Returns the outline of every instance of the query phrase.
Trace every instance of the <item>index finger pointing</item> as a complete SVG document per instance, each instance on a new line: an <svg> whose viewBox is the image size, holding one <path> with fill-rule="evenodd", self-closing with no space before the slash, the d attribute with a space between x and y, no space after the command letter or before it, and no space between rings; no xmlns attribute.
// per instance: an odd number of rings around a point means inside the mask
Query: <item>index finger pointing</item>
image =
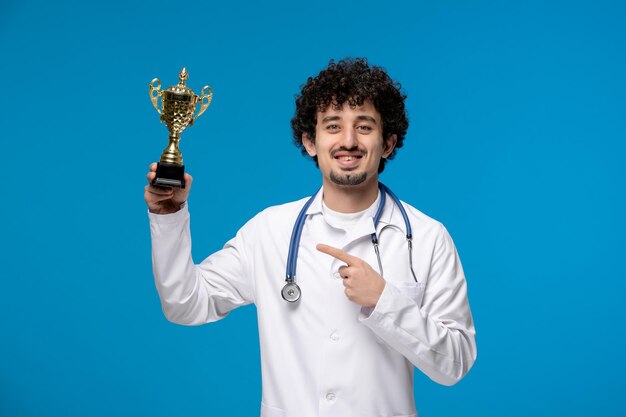
<svg viewBox="0 0 626 417"><path fill-rule="evenodd" d="M361 260L356 257L349 254L341 249L333 247L328 245L322 244L318 244L316 247L318 251L325 253L331 256L344 262L349 266L353 265Z"/></svg>

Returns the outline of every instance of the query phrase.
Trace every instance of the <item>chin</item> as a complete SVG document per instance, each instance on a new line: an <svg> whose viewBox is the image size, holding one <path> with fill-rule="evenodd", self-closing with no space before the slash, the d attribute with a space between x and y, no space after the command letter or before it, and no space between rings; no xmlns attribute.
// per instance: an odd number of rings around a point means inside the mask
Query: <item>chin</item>
<svg viewBox="0 0 626 417"><path fill-rule="evenodd" d="M331 170L329 177L331 182L336 185L341 186L349 187L358 186L366 183L368 179L367 173L363 172L345 172L337 173Z"/></svg>

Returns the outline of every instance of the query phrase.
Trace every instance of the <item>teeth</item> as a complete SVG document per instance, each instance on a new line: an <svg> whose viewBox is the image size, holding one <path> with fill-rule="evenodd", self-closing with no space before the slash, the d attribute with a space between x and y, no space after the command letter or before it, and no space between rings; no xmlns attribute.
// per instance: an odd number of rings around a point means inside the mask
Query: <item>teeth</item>
<svg viewBox="0 0 626 417"><path fill-rule="evenodd" d="M357 158L354 157L352 156L342 156L344 157L339 157L340 160L347 161L351 161Z"/></svg>

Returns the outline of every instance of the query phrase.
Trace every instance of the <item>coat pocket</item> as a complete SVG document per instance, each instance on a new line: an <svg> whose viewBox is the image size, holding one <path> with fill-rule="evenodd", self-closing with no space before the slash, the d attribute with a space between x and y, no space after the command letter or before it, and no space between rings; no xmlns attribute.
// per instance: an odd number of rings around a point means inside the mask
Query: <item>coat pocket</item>
<svg viewBox="0 0 626 417"><path fill-rule="evenodd" d="M269 406L265 404L262 401L261 406L261 417L286 417L286 411L283 410L278 408Z"/></svg>
<svg viewBox="0 0 626 417"><path fill-rule="evenodd" d="M425 284L420 282L392 282L392 284L400 290L403 294L411 299L415 302L418 307L421 307L422 301L424 296Z"/></svg>

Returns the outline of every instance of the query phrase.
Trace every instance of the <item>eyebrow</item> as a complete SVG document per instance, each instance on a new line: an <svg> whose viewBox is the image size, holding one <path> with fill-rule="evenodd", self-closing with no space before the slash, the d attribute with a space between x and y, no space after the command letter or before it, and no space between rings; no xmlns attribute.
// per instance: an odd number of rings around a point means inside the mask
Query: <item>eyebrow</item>
<svg viewBox="0 0 626 417"><path fill-rule="evenodd" d="M341 117L336 115L332 115L334 116L327 116L322 119L321 122L324 123L341 120ZM376 124L376 119L370 116L366 115L359 115L358 117L357 115L357 120L362 120L371 122L375 124Z"/></svg>
<svg viewBox="0 0 626 417"><path fill-rule="evenodd" d="M336 121L342 119L338 116L327 116L323 118L321 122L324 123L332 121Z"/></svg>
<svg viewBox="0 0 626 417"><path fill-rule="evenodd" d="M361 115L357 116L357 119L360 120L368 121L373 123L376 124L376 119L370 116L366 115Z"/></svg>

